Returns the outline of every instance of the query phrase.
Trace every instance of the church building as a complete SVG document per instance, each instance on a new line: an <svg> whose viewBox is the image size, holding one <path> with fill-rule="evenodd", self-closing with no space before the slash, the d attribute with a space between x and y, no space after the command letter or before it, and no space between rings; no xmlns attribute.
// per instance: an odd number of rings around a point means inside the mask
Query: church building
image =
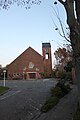
<svg viewBox="0 0 80 120"><path fill-rule="evenodd" d="M13 61L7 66L7 75L8 79L24 79L28 80L31 79L35 79L44 78L51 77L52 71L52 64L51 49L51 44L49 43L42 43L42 55L41 55L36 51L32 48L30 47L28 48Z"/></svg>

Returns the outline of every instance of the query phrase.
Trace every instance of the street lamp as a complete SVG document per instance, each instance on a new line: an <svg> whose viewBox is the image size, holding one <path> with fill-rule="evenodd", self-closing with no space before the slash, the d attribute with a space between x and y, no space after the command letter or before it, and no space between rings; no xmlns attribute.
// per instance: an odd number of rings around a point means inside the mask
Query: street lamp
<svg viewBox="0 0 80 120"><path fill-rule="evenodd" d="M3 70L4 76L4 88L5 86L5 80L6 70Z"/></svg>
<svg viewBox="0 0 80 120"><path fill-rule="evenodd" d="M25 78L25 72L23 70L23 81Z"/></svg>

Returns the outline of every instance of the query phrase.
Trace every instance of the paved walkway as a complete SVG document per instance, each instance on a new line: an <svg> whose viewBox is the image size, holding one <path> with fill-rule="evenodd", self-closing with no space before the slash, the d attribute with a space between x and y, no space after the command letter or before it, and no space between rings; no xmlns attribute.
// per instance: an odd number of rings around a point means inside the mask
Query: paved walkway
<svg viewBox="0 0 80 120"><path fill-rule="evenodd" d="M59 103L52 109L48 112L46 113L42 113L44 114L39 115L35 118L32 120L72 120L72 118L77 108L77 100L78 102L77 93L77 89L75 85L74 85L72 90L71 91L71 92L61 99Z"/></svg>

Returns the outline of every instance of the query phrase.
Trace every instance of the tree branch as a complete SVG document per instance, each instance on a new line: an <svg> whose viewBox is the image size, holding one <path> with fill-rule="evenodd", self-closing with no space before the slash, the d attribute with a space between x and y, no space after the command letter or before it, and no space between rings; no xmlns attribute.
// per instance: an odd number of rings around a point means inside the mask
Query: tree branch
<svg viewBox="0 0 80 120"><path fill-rule="evenodd" d="M63 0L58 0L59 2L65 6L65 2L61 1Z"/></svg>
<svg viewBox="0 0 80 120"><path fill-rule="evenodd" d="M60 18L58 8L57 9L57 13L56 11L52 6L52 10L53 9L58 20L60 25L61 29L56 25L52 17L51 18L56 28L54 29L57 30L60 36L64 38L65 38L65 41L66 39L69 43L70 42L70 38L69 40L65 33L62 22ZM62 32L61 33L61 31L62 31Z"/></svg>

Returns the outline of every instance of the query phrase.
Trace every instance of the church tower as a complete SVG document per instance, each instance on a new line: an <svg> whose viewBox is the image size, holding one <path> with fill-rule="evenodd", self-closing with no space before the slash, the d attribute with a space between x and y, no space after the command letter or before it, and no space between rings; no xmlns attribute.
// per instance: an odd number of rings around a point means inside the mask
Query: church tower
<svg viewBox="0 0 80 120"><path fill-rule="evenodd" d="M52 71L52 63L51 50L51 44L49 43L42 43L42 52L43 56L44 70L44 77L51 77Z"/></svg>

